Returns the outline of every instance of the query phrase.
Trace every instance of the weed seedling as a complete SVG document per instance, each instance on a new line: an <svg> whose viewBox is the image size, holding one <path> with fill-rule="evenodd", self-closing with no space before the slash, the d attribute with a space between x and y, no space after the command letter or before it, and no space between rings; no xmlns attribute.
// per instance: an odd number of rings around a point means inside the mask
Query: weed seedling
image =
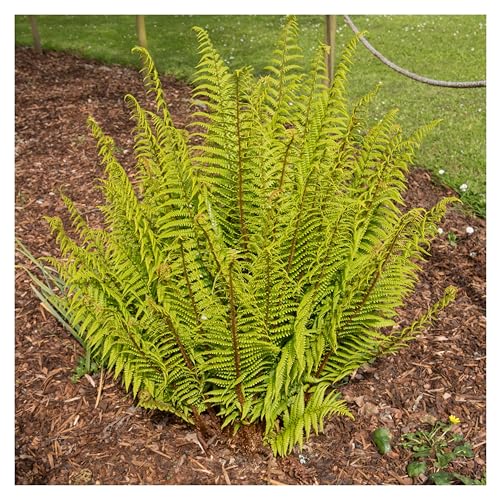
<svg viewBox="0 0 500 499"><path fill-rule="evenodd" d="M428 474L428 482L435 484L484 484L486 479L476 480L460 474L446 470L452 463L462 458L474 458L474 452L469 442L465 441L463 435L454 429L461 422L458 417L451 415L448 422L437 421L430 430L419 430L413 433L407 433L402 436L401 447L412 450L412 460L407 467L408 476L415 478L423 474Z"/></svg>

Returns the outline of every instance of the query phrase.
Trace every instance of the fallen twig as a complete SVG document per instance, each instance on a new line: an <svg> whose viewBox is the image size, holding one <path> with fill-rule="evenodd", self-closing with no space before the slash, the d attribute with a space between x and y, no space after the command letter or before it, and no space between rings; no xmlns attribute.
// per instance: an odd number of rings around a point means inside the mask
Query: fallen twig
<svg viewBox="0 0 500 499"><path fill-rule="evenodd" d="M103 387L104 371L104 369L101 369L100 380L98 389L97 394L96 400L94 408L95 409L97 408L100 401Z"/></svg>

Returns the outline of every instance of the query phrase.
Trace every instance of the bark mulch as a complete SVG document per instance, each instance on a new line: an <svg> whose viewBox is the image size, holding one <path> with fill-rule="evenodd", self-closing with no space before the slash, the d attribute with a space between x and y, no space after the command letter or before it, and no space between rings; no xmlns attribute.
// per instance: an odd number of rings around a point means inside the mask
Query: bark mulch
<svg viewBox="0 0 500 499"><path fill-rule="evenodd" d="M485 474L486 433L485 408L485 221L453 208L442 225L445 232L454 231L459 237L453 246L444 235L436 239L415 294L403 315L408 320L420 313L451 284L459 288L457 300L444 311L436 323L398 355L385 358L355 372L350 382L340 388L357 419L333 418L326 423L324 434L312 437L302 451L280 460L261 444L258 432L213 434L205 451L193 429L172 415L136 408L117 380L102 372L85 376L75 383L70 380L82 352L76 341L40 305L30 289L27 274L16 269L16 450L16 484L412 484L405 471L410 455L397 444L401 435L453 414L463 420L458 428L474 447L475 457L459 463L455 470L477 479ZM28 49L16 49L16 236L37 256L52 254L56 247L41 216L57 214L68 219L59 192L69 195L90 221L98 218L95 208L100 200L96 187L101 172L94 145L86 127L86 117L91 114L116 141L126 169L132 170L132 126L122 96L130 92L144 102L145 97L141 79L136 69L104 65L61 53L36 54ZM435 184L425 169L413 168L409 177L408 205L429 207L449 191ZM190 109L190 87L167 76L163 80L175 123L185 125ZM382 425L393 433L393 452L381 457L371 441L371 432ZM465 233L467 225L475 228L472 236Z"/></svg>

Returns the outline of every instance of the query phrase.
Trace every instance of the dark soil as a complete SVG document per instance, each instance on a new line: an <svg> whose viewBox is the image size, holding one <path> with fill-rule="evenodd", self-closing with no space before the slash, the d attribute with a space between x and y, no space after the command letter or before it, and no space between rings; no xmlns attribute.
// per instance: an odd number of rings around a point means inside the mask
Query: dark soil
<svg viewBox="0 0 500 499"><path fill-rule="evenodd" d="M30 289L28 277L18 268L16 275L16 484L411 484L405 470L410 454L397 444L402 433L425 427L436 418L445 421L451 413L463 420L457 428L472 444L476 457L458 463L454 469L473 478L481 478L485 472L486 433L485 408L485 221L453 208L442 225L446 234L452 231L459 237L453 246L445 235L436 239L415 294L403 315L408 320L418 315L450 285L458 286L458 296L433 326L398 355L379 360L354 374L348 384L340 387L356 419L333 418L326 423L324 434L312 437L303 449L284 459L276 458L261 444L258 432L216 434L207 439L208 451L204 451L193 428L169 414L136 408L117 380L104 373L85 376L75 384L70 379L82 351L76 341L40 305ZM116 141L125 167L132 171L132 127L123 98L128 92L145 101L141 78L136 70L90 62L60 52L37 55L29 49L17 49L16 60L16 235L36 256L52 254L57 249L41 216L47 214L67 217L59 192L67 193L90 221L98 218L95 207L100 201L96 180L101 174L94 144L86 128L86 117L91 114ZM409 176L408 205L428 207L451 192L435 184L425 170L415 167ZM185 125L190 109L190 87L168 76L163 81L175 123ZM393 433L393 452L381 457L371 441L371 432L382 425ZM475 228L472 235L465 234L468 226Z"/></svg>

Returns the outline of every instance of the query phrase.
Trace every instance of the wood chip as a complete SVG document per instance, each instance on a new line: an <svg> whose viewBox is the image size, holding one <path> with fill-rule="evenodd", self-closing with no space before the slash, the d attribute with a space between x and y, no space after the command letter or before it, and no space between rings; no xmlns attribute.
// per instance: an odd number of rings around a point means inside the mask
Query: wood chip
<svg viewBox="0 0 500 499"><path fill-rule="evenodd" d="M412 407L412 411L415 412L417 408L418 405L422 399L424 395L423 393L422 393L418 395Z"/></svg>
<svg viewBox="0 0 500 499"><path fill-rule="evenodd" d="M289 485L287 484L274 479L268 479L268 483L271 485L276 485L280 486Z"/></svg>
<svg viewBox="0 0 500 499"><path fill-rule="evenodd" d="M170 459L173 457L171 456L170 456L156 449L151 446L148 447L148 449L157 454L165 458Z"/></svg>
<svg viewBox="0 0 500 499"><path fill-rule="evenodd" d="M98 388L95 405L94 404L94 409L98 409L97 408L101 399L102 392L103 390L104 370L105 369L101 369L99 386Z"/></svg>
<svg viewBox="0 0 500 499"><path fill-rule="evenodd" d="M196 471L199 471L208 474L213 475L214 473L205 467L200 463L196 460L190 457L188 459L194 464L197 466Z"/></svg>
<svg viewBox="0 0 500 499"><path fill-rule="evenodd" d="M90 376L90 375L86 373L85 376L84 376L94 389L96 386L94 379Z"/></svg>
<svg viewBox="0 0 500 499"><path fill-rule="evenodd" d="M225 481L227 485L231 485L231 481L230 480L227 472L224 466L224 463L221 463L222 470Z"/></svg>

